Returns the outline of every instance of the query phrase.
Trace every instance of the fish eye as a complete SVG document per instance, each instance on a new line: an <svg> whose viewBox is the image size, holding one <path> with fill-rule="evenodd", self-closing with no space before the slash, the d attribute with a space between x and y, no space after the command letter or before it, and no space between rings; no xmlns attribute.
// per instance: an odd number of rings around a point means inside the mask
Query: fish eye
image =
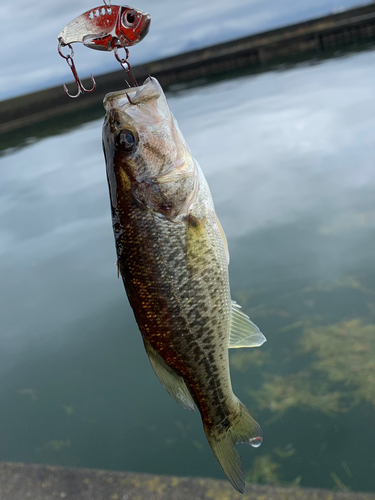
<svg viewBox="0 0 375 500"><path fill-rule="evenodd" d="M122 23L125 27L129 27L130 28L134 26L136 22L137 18L136 12L133 10L129 10L123 14L122 19Z"/></svg>
<svg viewBox="0 0 375 500"><path fill-rule="evenodd" d="M118 139L117 141L118 145L118 149L125 150L123 151L130 152L135 147L136 143L136 139L134 135L131 131L125 130L126 131L121 131L118 135Z"/></svg>

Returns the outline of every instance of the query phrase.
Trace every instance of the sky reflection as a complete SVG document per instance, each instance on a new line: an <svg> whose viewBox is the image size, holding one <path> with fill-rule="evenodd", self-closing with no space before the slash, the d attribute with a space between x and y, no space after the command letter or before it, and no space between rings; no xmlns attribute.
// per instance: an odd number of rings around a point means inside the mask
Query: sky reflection
<svg viewBox="0 0 375 500"><path fill-rule="evenodd" d="M297 323L323 324L322 334L343 320L355 325L374 323L375 172L373 167L375 114L375 52L364 52L339 59L225 81L168 95L170 106L190 147L208 179L219 217L227 234L231 258L230 271L232 292L269 339L252 361L237 359L238 371L232 370L235 390L262 423L267 439L256 453L242 452L245 470L250 470L254 458L283 450L292 443L296 451L286 475L291 482L300 469L304 486L333 487L329 472L346 460L354 472L352 483L356 489L373 489L372 440L367 451L331 432L334 427L356 440L372 426L373 414L359 410L361 426L351 412L332 419L311 409L301 415L299 406L290 418L275 423L248 395L271 371L279 376L306 370L306 357L299 356ZM204 439L199 419L178 407L158 383L147 360L138 330L117 273L101 136L102 120L97 120L62 135L50 137L0 157L0 369L1 374L0 405L4 410L0 432L0 460L8 460L172 474L222 477ZM319 461L321 468L311 469L311 460ZM319 454L322 446L328 446L323 459ZM310 437L313 423L319 436ZM61 443L61 451L53 449L53 444ZM359 476L366 473L367 483Z"/></svg>
<svg viewBox="0 0 375 500"><path fill-rule="evenodd" d="M318 233L339 242L338 236L360 229L368 230L375 226L375 211L372 198L375 181L373 162L375 151L371 130L375 127L374 85L375 73L375 52L368 52L318 65L301 67L285 72L275 72L232 80L170 96L169 104L194 155L202 166L211 187L219 217L230 242L258 231L297 223L314 215ZM2 274L8 290L3 290L3 320L11 329L3 334L14 342L19 304L18 294L22 294L22 305L31 311L30 335L47 331L50 318L59 325L73 317L84 317L94 303L107 302L115 291L113 281L115 256L111 231L107 189L101 145L101 119L60 136L48 138L0 159L0 249ZM91 285L104 279L112 291L104 296ZM81 276L68 295L65 288L77 272ZM23 324L18 330L21 337L25 334ZM347 244L357 246L357 240L350 240ZM39 308L45 311L41 318ZM90 298L82 301L86 293Z"/></svg>

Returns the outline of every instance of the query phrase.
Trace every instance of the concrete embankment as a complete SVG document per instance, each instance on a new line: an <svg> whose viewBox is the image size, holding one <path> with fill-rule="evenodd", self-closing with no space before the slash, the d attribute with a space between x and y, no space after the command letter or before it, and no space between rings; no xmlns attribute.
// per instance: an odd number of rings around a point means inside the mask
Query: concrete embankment
<svg viewBox="0 0 375 500"><path fill-rule="evenodd" d="M164 88L174 84L210 77L222 77L235 71L244 71L254 72L263 71L283 63L300 61L316 58L324 58L348 51L363 49L375 42L375 3L312 20L205 48L137 66L133 68L136 77L140 83L150 74L158 78ZM5 101L0 102L0 133L5 133L43 121L52 119L62 114L70 114L82 110L89 115L89 109L101 102L106 92L118 90L124 87L125 72L122 70L96 77L97 89L91 94L85 94L77 99L68 99L60 86ZM84 85L90 87L90 81L84 80ZM75 88L74 82L70 88Z"/></svg>
<svg viewBox="0 0 375 500"><path fill-rule="evenodd" d="M363 493L345 493L314 489L271 487L267 486L247 485L245 494L241 495L234 491L228 482L210 479L190 478L185 478L121 472L21 464L0 462L0 500L51 500L55 499L80 500L216 500L375 500L375 495Z"/></svg>

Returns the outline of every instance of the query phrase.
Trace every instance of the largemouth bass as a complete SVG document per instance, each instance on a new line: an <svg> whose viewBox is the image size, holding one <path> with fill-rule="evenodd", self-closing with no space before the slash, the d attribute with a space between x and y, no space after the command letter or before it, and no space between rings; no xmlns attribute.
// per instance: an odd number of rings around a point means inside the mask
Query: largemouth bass
<svg viewBox="0 0 375 500"><path fill-rule="evenodd" d="M245 485L243 469L235 446L236 442L244 442L256 447L262 443L262 431L247 409L233 394L229 370L228 347L257 347L266 340L259 330L231 299L228 274L229 253L225 236L216 214L208 185L198 164L194 159L169 108L163 91L156 79L149 77L142 86L108 94L104 101L106 115L103 130L103 141L110 195L113 225L119 269L152 366L161 383L172 397L184 408L194 411L194 403L200 411L207 440L228 479L239 492L243 492Z"/></svg>

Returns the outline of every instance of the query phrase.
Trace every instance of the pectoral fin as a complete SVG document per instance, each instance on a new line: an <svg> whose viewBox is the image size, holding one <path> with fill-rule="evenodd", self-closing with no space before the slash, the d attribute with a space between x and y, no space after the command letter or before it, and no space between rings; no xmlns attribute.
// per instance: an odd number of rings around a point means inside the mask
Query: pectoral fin
<svg viewBox="0 0 375 500"><path fill-rule="evenodd" d="M197 217L194 213L190 213L188 219L188 227L187 240L188 250L187 254L189 258L189 256L198 255L206 250L203 245L205 240L204 231L206 231L206 216ZM229 265L230 256L226 236L219 220L215 213L216 220L223 243L225 253L227 260L227 264Z"/></svg>
<svg viewBox="0 0 375 500"><path fill-rule="evenodd" d="M229 348L252 347L261 346L266 340L266 339L257 326L252 322L248 316L241 311L241 307L234 301L232 301L231 316L231 328L229 342Z"/></svg>
<svg viewBox="0 0 375 500"><path fill-rule="evenodd" d="M147 354L148 354L152 367L160 382L166 390L175 400L182 407L190 411L195 411L194 403L183 379L173 371L156 351L148 344L145 345Z"/></svg>
<svg viewBox="0 0 375 500"><path fill-rule="evenodd" d="M216 218L217 222L220 232L223 242L228 264L228 266L230 261L230 257L227 239L224 231L221 225L220 221L216 214Z"/></svg>
<svg viewBox="0 0 375 500"><path fill-rule="evenodd" d="M196 269L197 264L200 260L200 258L207 250L206 220L204 216L199 218L194 215L190 213L187 219L187 229L186 252L187 261L188 267L192 267Z"/></svg>

